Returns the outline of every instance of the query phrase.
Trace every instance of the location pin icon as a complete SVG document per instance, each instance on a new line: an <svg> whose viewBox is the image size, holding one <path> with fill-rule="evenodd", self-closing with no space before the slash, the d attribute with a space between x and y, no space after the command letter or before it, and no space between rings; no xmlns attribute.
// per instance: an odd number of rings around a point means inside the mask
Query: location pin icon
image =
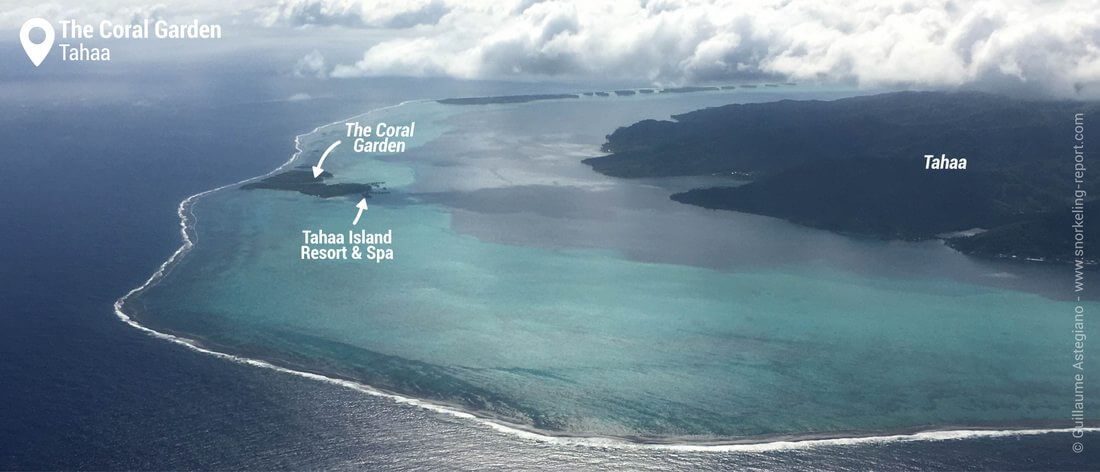
<svg viewBox="0 0 1100 472"><path fill-rule="evenodd" d="M21 43L26 53L35 67L39 66L50 52L55 38L55 33L53 28L49 21L41 18L33 18L25 22L20 29L20 37ZM40 43L35 43L30 40L30 31L36 28L42 29L45 34L45 39Z"/></svg>

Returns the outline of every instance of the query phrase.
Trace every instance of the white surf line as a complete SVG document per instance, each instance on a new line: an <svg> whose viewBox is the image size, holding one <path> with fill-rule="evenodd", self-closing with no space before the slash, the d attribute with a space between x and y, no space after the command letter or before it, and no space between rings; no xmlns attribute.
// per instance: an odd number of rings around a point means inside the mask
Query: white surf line
<svg viewBox="0 0 1100 472"><path fill-rule="evenodd" d="M124 323L151 336L183 346L193 351L240 364L263 368L308 379L339 386L363 393L392 400L396 403L413 406L475 422L496 431L521 438L546 443L597 448L648 449L688 452L760 452L833 446L919 441L941 441L974 438L992 438L1073 432L1074 428L986 430L977 429L937 430L903 434L820 439L796 439L754 443L723 444L645 443L610 437L557 436L539 433L478 416L452 407L383 391L366 384L283 367L263 360L234 355L202 347L195 340L158 331L140 324L124 312L123 308L127 300L154 285L170 272L172 266L194 247L195 242L187 231L197 219L191 209L198 199L215 192L269 176L285 168L296 160L302 152L301 138L316 133L322 129L354 118L412 103L435 101L431 100L409 100L398 104L375 109L314 128L311 132L297 135L294 140L295 151L289 160L267 173L194 194L181 201L177 209L180 220L182 244L143 284L131 290L114 302L114 313ZM1100 432L1100 428L1084 428L1085 432Z"/></svg>

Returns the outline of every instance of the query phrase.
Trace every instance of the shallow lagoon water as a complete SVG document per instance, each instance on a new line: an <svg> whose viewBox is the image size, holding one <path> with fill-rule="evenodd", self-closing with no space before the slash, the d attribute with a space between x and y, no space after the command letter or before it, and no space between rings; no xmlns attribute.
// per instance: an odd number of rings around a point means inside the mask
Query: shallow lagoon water
<svg viewBox="0 0 1100 472"><path fill-rule="evenodd" d="M295 368L355 379L379 388L447 404L553 434L616 436L671 441L859 434L964 426L1010 428L1059 424L1066 407L1068 327L1051 319L1067 319L1071 304L1055 300L1060 286L1056 270L970 260L939 244L866 241L809 229L766 217L704 210L671 202L667 194L691 183L681 179L620 180L600 175L581 164L616 126L733 101L835 97L844 93L788 90L755 93L733 92L538 102L517 105L451 106L423 101L367 114L360 121L417 122L417 138L402 155L354 155L342 146L325 163L338 182L385 181L391 193L375 196L360 228L394 231L396 262L298 261L302 229L347 230L354 212L354 198L320 199L290 192L228 188L200 198L194 205L196 245L166 277L129 305L148 326L193 338L222 350ZM294 165L309 165L344 129L339 123L302 138L303 151Z"/></svg>

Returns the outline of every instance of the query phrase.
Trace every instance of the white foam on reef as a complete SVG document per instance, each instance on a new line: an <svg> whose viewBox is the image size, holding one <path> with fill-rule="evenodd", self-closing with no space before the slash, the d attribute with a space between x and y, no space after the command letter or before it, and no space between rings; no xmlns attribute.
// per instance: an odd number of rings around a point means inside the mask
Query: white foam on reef
<svg viewBox="0 0 1100 472"><path fill-rule="evenodd" d="M194 194L181 201L177 209L180 220L181 246L151 274L147 280L115 301L114 312L122 322L151 336L180 345L197 352L240 364L269 369L279 372L339 386L363 393L392 400L396 403L424 409L464 420L469 420L495 431L524 439L554 444L600 448L651 449L690 452L761 452L822 447L918 441L944 441L977 438L1013 437L1072 432L1073 428L1051 429L970 429L932 430L901 434L826 438L759 439L755 441L751 438L734 443L650 442L614 437L591 437L555 435L531 430L499 420L479 416L456 408L381 390L363 383L279 366L267 361L220 352L202 346L195 340L154 330L135 321L124 310L126 301L161 281L171 270L195 245L195 238L191 235L196 219L192 209L196 201L209 194L270 176L292 164L302 154L301 139L322 129L346 121L340 120L313 128L310 132L298 135L294 139L295 152L287 161L267 173ZM401 107L407 104L433 100L411 100L395 105L374 109L353 118L379 111ZM1085 428L1084 432L1100 432L1100 428Z"/></svg>

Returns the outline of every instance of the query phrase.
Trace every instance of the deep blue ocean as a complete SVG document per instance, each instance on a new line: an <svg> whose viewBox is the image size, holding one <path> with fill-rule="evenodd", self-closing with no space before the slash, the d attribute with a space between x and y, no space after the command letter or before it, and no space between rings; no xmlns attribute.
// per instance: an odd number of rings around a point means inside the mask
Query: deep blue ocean
<svg viewBox="0 0 1100 472"><path fill-rule="evenodd" d="M689 452L554 445L502 434L481 426L330 385L210 357L146 335L118 321L110 307L117 297L141 283L180 244L176 204L190 194L266 172L290 157L292 137L323 123L411 98L575 91L580 85L511 84L399 79L304 81L259 64L211 62L199 67L193 64L40 70L33 76L23 68L0 71L0 140L4 148L0 176L0 282L0 469L543 469L697 470L702 469L860 470L963 469L1024 470L1100 470L1100 441L1088 438L1083 455L1070 452L1072 439L1063 434L1000 438L837 446L755 453ZM302 101L282 100L300 91L322 98ZM0 63L11 64L16 50L2 49Z"/></svg>

